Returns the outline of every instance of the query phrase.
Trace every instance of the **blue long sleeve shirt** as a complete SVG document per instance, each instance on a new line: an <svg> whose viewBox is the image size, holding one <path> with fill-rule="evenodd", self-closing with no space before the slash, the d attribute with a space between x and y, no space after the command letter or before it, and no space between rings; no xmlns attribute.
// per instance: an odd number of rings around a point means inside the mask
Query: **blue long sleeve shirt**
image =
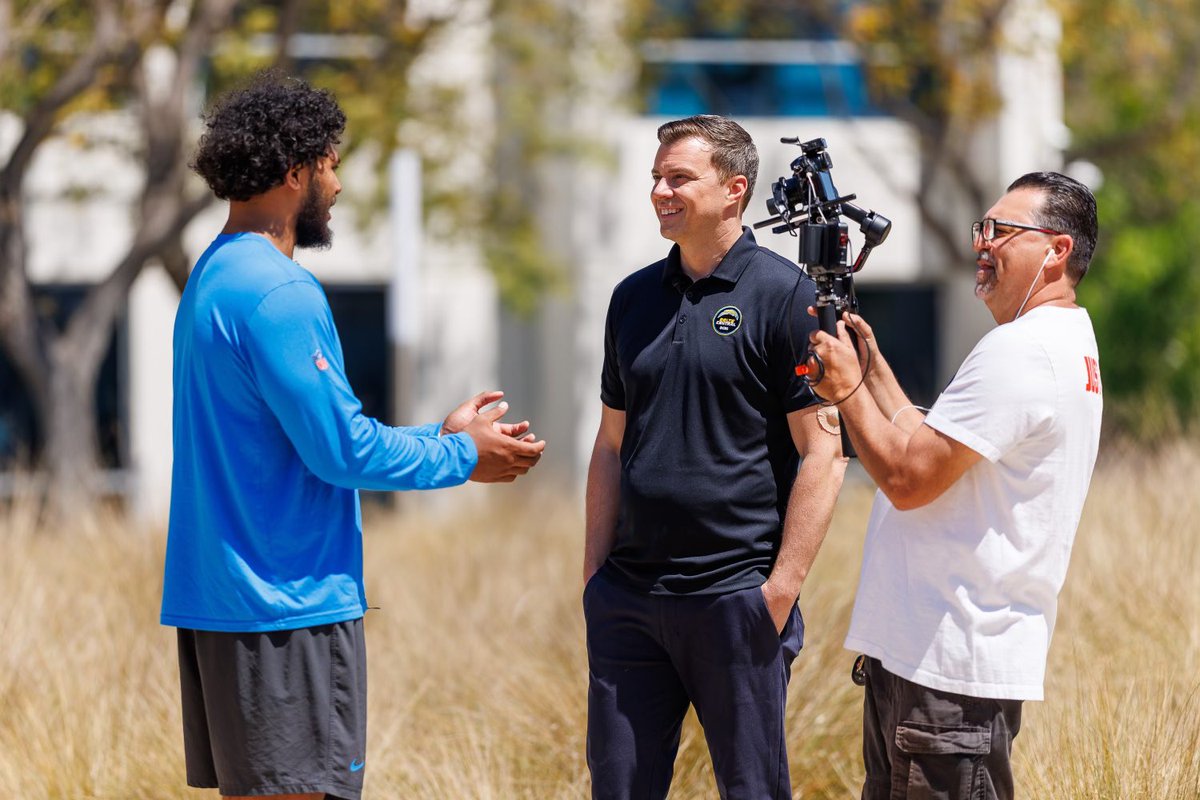
<svg viewBox="0 0 1200 800"><path fill-rule="evenodd" d="M361 617L367 608L362 576L362 537L358 490L432 489L463 484L477 463L476 447L466 433L439 437L439 424L407 428L386 426L366 416L346 380L341 346L324 292L315 278L258 234L240 233L219 236L198 261L182 296L174 327L173 477L161 620L166 625L214 631L264 631L314 626Z"/></svg>

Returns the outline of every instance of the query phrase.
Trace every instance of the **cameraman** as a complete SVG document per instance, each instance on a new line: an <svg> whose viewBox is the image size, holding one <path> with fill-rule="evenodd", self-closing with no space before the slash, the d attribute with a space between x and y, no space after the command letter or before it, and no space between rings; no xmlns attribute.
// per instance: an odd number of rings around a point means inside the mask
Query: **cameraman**
<svg viewBox="0 0 1200 800"><path fill-rule="evenodd" d="M815 323L803 315L787 315L789 297L813 303L814 285L794 264L759 246L741 221L758 172L758 153L748 133L730 119L705 115L667 123L659 129L650 196L662 237L675 242L667 257L627 277L613 292L606 323L601 420L588 473L583 595L589 662L587 756L594 798L663 798L667 794L685 713L694 704L709 748L721 797L791 800L783 713L791 664L802 645L804 626L795 601L827 529L845 468L837 437L819 425L815 396L795 374L790 340L803 342Z"/></svg>
<svg viewBox="0 0 1200 800"><path fill-rule="evenodd" d="M925 418L904 396L863 319L847 313L836 338L819 331L811 335L812 348L826 368L817 390L840 407L863 466L880 487L868 526L860 582L846 647L866 654L855 670L866 687L864 714L865 798L1012 798L1011 745L1020 728L1022 700L1042 700L1047 652L1073 540L1097 455L1102 406L1097 347L1088 313L1076 304L1075 287L1087 271L1097 236L1096 202L1087 188L1063 175L1044 171L1019 177L972 231L977 268L975 292L999 323L976 346ZM860 333L857 355L845 331L848 324Z"/></svg>

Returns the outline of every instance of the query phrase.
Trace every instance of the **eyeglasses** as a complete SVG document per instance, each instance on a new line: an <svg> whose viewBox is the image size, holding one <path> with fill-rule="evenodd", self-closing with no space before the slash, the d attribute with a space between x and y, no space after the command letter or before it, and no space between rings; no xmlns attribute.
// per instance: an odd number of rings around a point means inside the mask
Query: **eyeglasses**
<svg viewBox="0 0 1200 800"><path fill-rule="evenodd" d="M1052 229L1028 225L1007 221L988 218L973 223L971 227L972 243L981 239L985 242L991 242L996 238L999 228L1007 228L1033 231L1062 236L1062 232ZM1012 231L1000 231L1001 236L1008 235Z"/></svg>

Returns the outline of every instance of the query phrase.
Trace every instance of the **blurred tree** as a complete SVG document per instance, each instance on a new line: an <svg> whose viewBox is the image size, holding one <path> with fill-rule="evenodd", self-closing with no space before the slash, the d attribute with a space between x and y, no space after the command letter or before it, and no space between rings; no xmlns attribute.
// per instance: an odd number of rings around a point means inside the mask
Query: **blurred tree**
<svg viewBox="0 0 1200 800"><path fill-rule="evenodd" d="M993 201L986 172L971 154L981 125L995 117L1002 103L996 82L997 57L1005 41L1004 18L1018 3L1013 0L881 0L847 5L843 11L833 1L824 5L838 22L842 35L860 48L872 100L886 112L910 124L919 137L921 159L919 182L913 193L925 230L932 235L949 263L959 263L970 250L960 219L947 213L946 190L961 199L965 209L984 209Z"/></svg>
<svg viewBox="0 0 1200 800"><path fill-rule="evenodd" d="M800 0L631 0L631 22L639 32L639 37L658 39L687 38L802 39L827 38L835 33L830 26L831 14L819 4Z"/></svg>
<svg viewBox="0 0 1200 800"><path fill-rule="evenodd" d="M1193 266L1200 233L1193 222L1200 180L1200 21L1193 0L1049 0L1061 19L1065 120L1072 137L1062 156L1066 165L1092 164L1099 168L1101 235L1091 274L1080 286L1080 298L1093 317L1101 351L1111 427L1147 440L1195 428L1200 415L1200 278ZM988 204L962 151L973 125L996 111L999 96L994 81L994 57L1005 17L1021 5L1015 0L879 0L849 5L844 17L844 34L864 50L873 95L888 111L915 125L922 139L927 175L947 161L974 208ZM950 249L955 232L941 229L922 203L923 221Z"/></svg>
<svg viewBox="0 0 1200 800"><path fill-rule="evenodd" d="M1200 274L1196 269L1196 253L1200 251L1200 229L1195 222L1200 198L1200 20L1194 0L1062 0L1060 7L1064 26L1063 58L1066 81L1066 120L1074 135L1066 160L1095 163L1104 177L1100 191L1101 239L1094 267L1080 287L1081 297L1096 323L1110 421L1121 429L1147 441L1197 429L1200 417Z"/></svg>
<svg viewBox="0 0 1200 800"><path fill-rule="evenodd" d="M0 115L19 118L17 143L0 157L0 344L30 395L42 441L39 467L48 477L49 500L60 514L86 506L97 492L96 425L92 407L97 371L134 281L146 264L159 263L182 289L192 260L182 245L183 228L213 199L186 171L201 97L224 91L263 67L277 66L334 92L350 118L343 152L373 163L374 187L355 187L364 220L386 205L386 165L396 148L412 148L423 156L425 201L432 232L480 243L507 306L528 312L541 294L562 280L562 265L545 251L534 218L538 196L535 177L555 159L580 149L546 120L568 104L579 75L577 46L588 37L575 4L559 0L445 0L271 0L253 3L234 0L0 0ZM101 143L105 133L93 123L98 112L124 114L136 131L128 156L145 177L133 213L136 233L126 252L60 328L38 313L30 280L26 207L31 163L46 144L66 138L85 147ZM420 64L423 56L437 49L451 26L484 31L494 105L481 115L460 78ZM463 174L474 158L480 169Z"/></svg>
<svg viewBox="0 0 1200 800"><path fill-rule="evenodd" d="M568 125L547 124L548 117L565 122L570 115L550 112L553 104L567 105L576 82L571 63L572 42L578 39L579 14L574 13L571 3L531 3L520 0L493 0L492 36L496 51L490 87L496 107L495 147L489 180L493 188L484 206L489 222L484 237L484 253L506 307L525 318L535 311L544 292L560 285L566 272L549 247L537 219L540 194L539 187L549 160L569 152L573 146Z"/></svg>
<svg viewBox="0 0 1200 800"><path fill-rule="evenodd" d="M1080 286L1080 297L1095 321L1106 385L1109 427L1147 440L1195 429L1200 417L1200 277L1194 267L1200 231L1193 222L1200 190L1200 20L1193 0L1050 0L1061 21L1065 121L1072 135L1062 159L1069 166L1089 163L1098 166L1101 237L1091 273ZM846 36L864 48L873 93L888 110L918 127L928 165L947 158L977 208L991 201L970 184L973 171L958 149L971 125L996 111L998 98L991 67L1003 19L1017 7L1015 0L884 0L851 5L845 19ZM923 221L941 238L945 237L927 214Z"/></svg>
<svg viewBox="0 0 1200 800"><path fill-rule="evenodd" d="M234 0L207 0L190 5L156 0L108 0L41 2L0 0L0 108L21 118L17 141L0 164L0 341L32 400L42 440L41 464L48 475L54 510L64 516L87 504L97 488L97 436L93 402L97 372L133 282L149 258L161 252L171 271L180 270L178 237L185 226L210 200L187 189L184 146L190 117L189 94L218 32L229 25ZM145 174L134 213L139 221L127 250L104 279L94 285L61 329L37 314L28 272L29 256L25 214L27 179L35 158L47 143L66 135L85 141L94 133L82 121L87 114L119 107L126 108L138 127L136 157ZM170 56L151 61L151 53Z"/></svg>

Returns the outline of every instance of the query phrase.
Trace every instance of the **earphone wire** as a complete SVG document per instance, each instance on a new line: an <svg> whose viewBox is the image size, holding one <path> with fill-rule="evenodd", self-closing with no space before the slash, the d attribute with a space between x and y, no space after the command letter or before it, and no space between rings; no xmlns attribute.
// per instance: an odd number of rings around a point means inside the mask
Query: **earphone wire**
<svg viewBox="0 0 1200 800"><path fill-rule="evenodd" d="M1026 295L1013 319L1013 321L1019 318L1025 306L1030 298L1035 287L1043 272L1045 267L1053 253L1053 248L1047 250L1047 253L1039 270L1032 282Z"/></svg>

